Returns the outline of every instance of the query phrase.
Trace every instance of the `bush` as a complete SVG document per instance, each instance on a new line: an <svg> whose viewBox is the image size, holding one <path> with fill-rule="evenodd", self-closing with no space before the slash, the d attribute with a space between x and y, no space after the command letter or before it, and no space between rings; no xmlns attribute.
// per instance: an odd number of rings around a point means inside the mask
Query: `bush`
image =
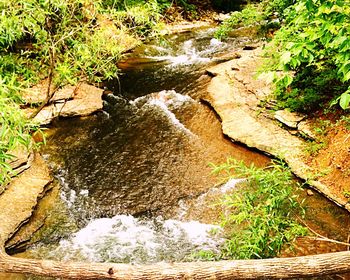
<svg viewBox="0 0 350 280"><path fill-rule="evenodd" d="M247 26L259 23L263 19L263 15L261 11L259 10L259 6L255 5L248 5L241 11L236 11L231 13L230 18L229 18L222 23L219 27L215 35L216 38L220 39L224 38L228 36L229 32L236 28L244 26Z"/></svg>
<svg viewBox="0 0 350 280"><path fill-rule="evenodd" d="M244 178L245 182L231 195L226 196L223 201L224 209L222 224L229 236L222 250L221 258L246 259L275 257L280 251L283 245L292 241L298 236L307 234L307 230L295 221L295 215L302 215L304 211L297 199L297 195L294 194L297 183L293 181L293 177L291 172L284 164L275 162L267 169L257 168L253 166L248 167L241 163L229 158L227 163L214 167L214 172L219 173L224 172L235 178Z"/></svg>
<svg viewBox="0 0 350 280"><path fill-rule="evenodd" d="M277 56L279 61L280 69L287 71L293 71L293 75L289 74L277 80L277 95L278 99L285 103L285 106L289 106L296 110L306 110L317 108L326 101L332 101L331 104L339 103L340 107L344 109L349 108L350 100L350 42L349 38L350 34L350 6L348 0L301 0L291 7L290 12L286 20L286 25L281 28L277 33L275 37L274 42L280 52Z"/></svg>

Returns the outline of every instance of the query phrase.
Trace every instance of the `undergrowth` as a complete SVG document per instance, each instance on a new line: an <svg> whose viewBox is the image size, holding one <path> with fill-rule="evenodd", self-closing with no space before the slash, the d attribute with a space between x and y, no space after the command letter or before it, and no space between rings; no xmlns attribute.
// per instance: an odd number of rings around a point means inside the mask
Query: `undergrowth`
<svg viewBox="0 0 350 280"><path fill-rule="evenodd" d="M261 10L260 11L261 5L256 5L250 4L245 7L242 11L235 11L231 13L230 17L221 24L216 32L215 37L219 39L222 39L228 36L229 33L233 30L240 27L254 25L259 24L264 18L264 17Z"/></svg>
<svg viewBox="0 0 350 280"><path fill-rule="evenodd" d="M260 29L273 34L273 47L268 48L269 61L267 65L268 71L273 70L279 72L275 77L276 92L275 97L278 102L276 109L287 108L293 110L307 113L323 107L338 105L345 110L350 108L350 16L350 0L274 0L272 1L263 1L256 6L248 5L241 11L233 12L228 20L224 21L218 30L217 37L221 38L227 35L230 31L239 27L255 24L260 24ZM278 32L270 32L279 27Z"/></svg>
<svg viewBox="0 0 350 280"><path fill-rule="evenodd" d="M224 197L221 203L224 207L221 224L227 235L227 240L221 250L221 255L216 255L211 252L200 252L198 257L206 259L238 259L269 258L277 256L285 244L290 244L297 236L307 235L307 229L300 225L296 220L297 215L303 216L304 210L298 200L295 190L298 186L294 180L291 172L287 166L280 162L275 162L267 168L258 168L253 165L248 167L243 163L229 158L227 162L218 166L213 166L213 172L217 174L224 174L230 178L244 178L245 180L237 189L234 193Z"/></svg>

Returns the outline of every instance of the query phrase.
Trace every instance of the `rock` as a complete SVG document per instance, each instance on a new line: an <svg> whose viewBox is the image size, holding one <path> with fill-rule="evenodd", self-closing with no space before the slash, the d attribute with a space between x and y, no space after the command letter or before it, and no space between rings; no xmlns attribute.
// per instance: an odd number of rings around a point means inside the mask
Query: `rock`
<svg viewBox="0 0 350 280"><path fill-rule="evenodd" d="M44 192L45 188L52 180L47 165L39 154L35 154L31 167L26 170L17 177L11 181L5 192L0 195L0 219L1 223L0 228L0 246L6 242L30 217L36 205L38 200Z"/></svg>
<svg viewBox="0 0 350 280"><path fill-rule="evenodd" d="M221 63L226 62L231 60L240 58L242 56L238 53L234 52L233 53L229 53L221 56L215 57L212 58L212 61L216 63Z"/></svg>
<svg viewBox="0 0 350 280"><path fill-rule="evenodd" d="M296 129L301 121L306 118L306 116L298 113L291 112L285 109L286 110L279 110L275 112L274 117L283 124L291 128Z"/></svg>
<svg viewBox="0 0 350 280"><path fill-rule="evenodd" d="M57 181L45 188L45 196L39 200L31 217L5 244L6 252L14 253L25 249L36 242L41 241L46 238L54 238L53 235L63 237L68 229L72 232L76 230L75 224L70 221L70 217L64 203L60 199L60 187ZM52 189L47 189L52 187Z"/></svg>
<svg viewBox="0 0 350 280"><path fill-rule="evenodd" d="M68 85L64 87L60 89L59 89L55 92L53 96L50 100L50 102L54 102L66 100L69 100L73 98L77 89L77 86Z"/></svg>
<svg viewBox="0 0 350 280"><path fill-rule="evenodd" d="M306 120L307 121L302 121L298 124L297 128L300 134L305 137L311 140L316 140L317 138L316 134L314 133L312 128L311 126L311 122Z"/></svg>
<svg viewBox="0 0 350 280"><path fill-rule="evenodd" d="M271 80L255 79L257 70L263 61L262 51L261 47L251 51L241 51L241 58L216 65L207 69L208 76L212 78L207 87L207 96L201 98L207 101L220 117L222 121L222 125L223 133L235 141L245 144L249 147L256 148L275 157L282 159L287 163L293 173L300 178L306 181L315 189L320 192L333 201L349 210L350 207L346 200L329 186L319 181L314 180L317 171L310 166L305 156L305 152L307 145L306 141L284 129L272 118L265 114L257 113L261 111L259 107L262 101L266 99L271 91ZM290 127L297 128L305 116L293 114L285 111L276 113L277 118ZM239 71L234 71L231 69L239 69Z"/></svg>
<svg viewBox="0 0 350 280"><path fill-rule="evenodd" d="M314 194L312 190L308 189L307 192L308 197L309 196L313 196Z"/></svg>
<svg viewBox="0 0 350 280"><path fill-rule="evenodd" d="M86 84L82 84L77 87L73 100L69 100L65 102L59 115L63 117L82 116L86 116L103 108L103 104L102 99L103 90L94 86Z"/></svg>
<svg viewBox="0 0 350 280"><path fill-rule="evenodd" d="M168 24L166 29L162 30L162 35L169 34L184 33L189 32L194 29L196 28L207 27L211 25L212 25L212 23L204 21L194 21L188 22L190 21L184 21L182 22L176 21L176 25L175 23L174 25Z"/></svg>
<svg viewBox="0 0 350 280"><path fill-rule="evenodd" d="M46 80L43 80L38 84L28 89L22 91L21 94L24 101L28 104L34 104L41 103L45 102L45 101L47 97L48 83L49 79L44 79ZM55 88L51 87L50 93L52 93L54 89Z"/></svg>
<svg viewBox="0 0 350 280"><path fill-rule="evenodd" d="M24 165L28 162L30 154L27 148L21 146L16 149L12 151L10 151L7 153L11 155L14 156L10 159L6 161L11 167L11 168L15 170Z"/></svg>
<svg viewBox="0 0 350 280"><path fill-rule="evenodd" d="M33 159L33 154L29 153L27 149L24 147L19 147L15 150L7 152L13 156L11 159L9 159L6 161L10 166L13 169L14 173L12 176L19 175L20 174L31 166ZM0 195L6 190L8 186L7 185L4 185L0 186Z"/></svg>
<svg viewBox="0 0 350 280"><path fill-rule="evenodd" d="M59 116L65 117L84 116L89 115L103 108L103 103L102 98L103 90L93 86L84 83L75 87L68 85L63 88L56 93L52 99L53 103L46 106L38 113L34 119L38 124L44 125L48 124L55 118ZM29 116L37 109L26 109L25 113Z"/></svg>
<svg viewBox="0 0 350 280"><path fill-rule="evenodd" d="M218 15L214 17L214 20L218 22L222 22L229 19L230 18L230 14L218 13L220 14L216 14Z"/></svg>

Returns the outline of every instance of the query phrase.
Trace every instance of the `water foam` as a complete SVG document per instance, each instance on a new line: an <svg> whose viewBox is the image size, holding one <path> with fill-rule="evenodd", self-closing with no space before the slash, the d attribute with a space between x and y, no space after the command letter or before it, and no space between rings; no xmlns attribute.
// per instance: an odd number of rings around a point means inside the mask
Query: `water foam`
<svg viewBox="0 0 350 280"><path fill-rule="evenodd" d="M171 67L177 66L180 65L189 65L199 63L205 63L210 62L210 58L205 57L201 56L201 54L193 45L193 39L189 39L191 40L188 40L183 43L182 47L177 55L173 55L155 56L149 57L149 58L157 60L165 60L169 61Z"/></svg>
<svg viewBox="0 0 350 280"><path fill-rule="evenodd" d="M211 234L210 231L221 231L220 227L212 225L200 223L196 221L184 222L173 220L163 220L160 218L153 220L142 220L126 215L118 215L111 218L104 218L91 221L87 226L76 233L69 239L61 241L58 248L52 252L52 257L61 256L61 259L67 260L71 260L78 257L88 261L103 262L119 262L148 263L166 260L180 261L191 255L194 251L203 250L211 250L217 252L219 247L224 240L219 233Z"/></svg>
<svg viewBox="0 0 350 280"><path fill-rule="evenodd" d="M144 108L148 106L153 108L155 107L161 110L167 117L170 122L176 127L187 135L194 136L194 134L187 128L180 121L172 111L182 107L186 103L196 102L189 96L177 93L173 90L165 90L160 92L150 94L146 96L141 97L129 102L133 105L139 107L140 105Z"/></svg>

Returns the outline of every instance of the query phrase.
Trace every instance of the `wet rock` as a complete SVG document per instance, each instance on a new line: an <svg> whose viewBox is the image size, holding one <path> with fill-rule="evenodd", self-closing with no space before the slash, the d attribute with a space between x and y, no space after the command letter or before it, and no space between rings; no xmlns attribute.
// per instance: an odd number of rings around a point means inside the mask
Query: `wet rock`
<svg viewBox="0 0 350 280"><path fill-rule="evenodd" d="M7 188L0 196L0 219L1 223L0 228L0 244L4 244L30 217L39 199L48 185L52 180L47 165L39 154L35 154L33 162L31 166L12 181Z"/></svg>
<svg viewBox="0 0 350 280"><path fill-rule="evenodd" d="M67 233L67 231L71 232L77 230L69 220L69 216L63 202L60 199L59 190L59 186L57 183L53 183L44 189L46 192L44 197L40 199L32 215L27 223L25 224L6 242L5 247L7 252L14 253L25 249L32 244L40 240L43 241L47 241L48 236L50 236L50 240L64 237ZM47 189L52 187L52 189Z"/></svg>
<svg viewBox="0 0 350 280"><path fill-rule="evenodd" d="M238 53L234 52L233 53L229 53L221 56L212 58L212 61L216 63L221 63L226 62L231 60L240 58L242 56Z"/></svg>
<svg viewBox="0 0 350 280"><path fill-rule="evenodd" d="M301 121L306 118L306 116L298 113L291 112L285 109L286 110L280 110L276 111L274 116L275 118L276 119L283 124L291 128L296 129Z"/></svg>

